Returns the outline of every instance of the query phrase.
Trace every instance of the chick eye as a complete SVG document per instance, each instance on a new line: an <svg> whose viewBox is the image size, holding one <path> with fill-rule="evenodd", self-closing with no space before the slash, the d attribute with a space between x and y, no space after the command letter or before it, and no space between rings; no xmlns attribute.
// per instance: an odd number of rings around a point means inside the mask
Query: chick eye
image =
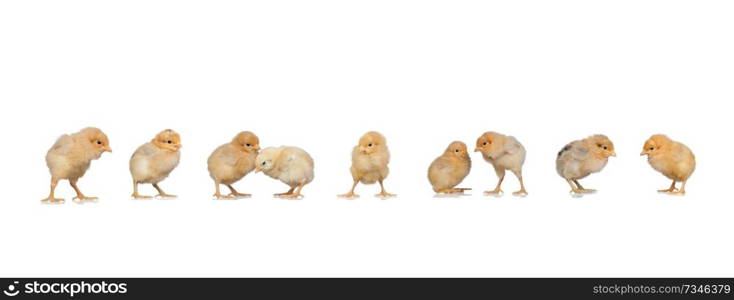
<svg viewBox="0 0 734 300"><path fill-rule="evenodd" d="M100 141L95 142L99 145L102 145L102 142Z"/></svg>
<svg viewBox="0 0 734 300"><path fill-rule="evenodd" d="M461 151L458 149L456 149L455 152L458 153Z"/></svg>
<svg viewBox="0 0 734 300"><path fill-rule="evenodd" d="M654 147L650 147L649 149L650 151L654 150Z"/></svg>
<svg viewBox="0 0 734 300"><path fill-rule="evenodd" d="M246 144L247 147L251 147L251 144L247 143L249 144Z"/></svg>
<svg viewBox="0 0 734 300"><path fill-rule="evenodd" d="M263 162L262 164L263 166L266 165L266 162Z"/></svg>
<svg viewBox="0 0 734 300"><path fill-rule="evenodd" d="M604 151L605 150L608 150L608 147L607 146L603 146Z"/></svg>
<svg viewBox="0 0 734 300"><path fill-rule="evenodd" d="M485 146L489 143L485 142L484 141L483 146Z"/></svg>
<svg viewBox="0 0 734 300"><path fill-rule="evenodd" d="M170 140L167 141L168 144L172 144L172 141Z"/></svg>
<svg viewBox="0 0 734 300"><path fill-rule="evenodd" d="M372 147L374 145L370 143L369 145L368 143L368 147Z"/></svg>

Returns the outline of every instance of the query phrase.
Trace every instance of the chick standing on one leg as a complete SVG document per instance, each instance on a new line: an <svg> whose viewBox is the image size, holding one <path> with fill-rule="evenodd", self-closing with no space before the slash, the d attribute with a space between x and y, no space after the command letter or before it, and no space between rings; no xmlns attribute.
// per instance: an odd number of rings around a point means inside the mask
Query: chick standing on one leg
<svg viewBox="0 0 734 300"><path fill-rule="evenodd" d="M435 192L441 194L451 194L462 193L471 188L455 188L455 186L462 182L465 177L469 174L471 167L471 161L466 146L463 142L455 141L448 146L442 155L435 159L430 166L428 172L428 178Z"/></svg>
<svg viewBox="0 0 734 300"><path fill-rule="evenodd" d="M381 192L374 196L383 198L396 196L393 194L387 193L384 187L383 182L389 174L388 164L390 160L390 154L387 147L385 137L381 134L374 131L370 131L361 137L358 145L353 148L352 155L352 165L350 169L354 182L351 189L348 193L338 196L348 198L360 197L353 192L356 186L360 181L364 184L372 184L379 182L381 188Z"/></svg>
<svg viewBox="0 0 734 300"><path fill-rule="evenodd" d="M495 189L492 191L486 191L485 194L490 195L498 195L502 193L500 188L505 176L505 171L509 170L513 172L520 182L521 189L512 194L518 196L523 196L527 195L522 176L522 167L525 161L526 151L522 144L513 137L494 132L486 132L477 139L475 152L480 151L486 161L492 164L499 179Z"/></svg>
<svg viewBox="0 0 734 300"><path fill-rule="evenodd" d="M290 190L286 193L276 194L273 196L285 198L294 199L304 196L300 193L303 187L314 179L314 164L313 160L309 154L298 147L282 146L280 147L272 147L266 148L256 157L256 172L262 171L267 175L272 178L280 180L290 186Z"/></svg>
<svg viewBox="0 0 734 300"><path fill-rule="evenodd" d="M647 155L649 164L656 170L673 181L670 188L661 190L659 192L682 195L685 195L685 186L688 179L694 171L696 166L695 157L691 150L683 144L672 140L666 136L658 134L650 137L645 143L641 155ZM676 182L682 182L680 190L676 190Z"/></svg>
<svg viewBox="0 0 734 300"><path fill-rule="evenodd" d="M54 193L56 186L60 180L67 179L75 191L77 195L73 200L86 201L92 201L98 199L95 197L88 197L82 194L76 183L79 178L83 176L90 166L92 160L96 160L105 152L111 152L108 138L99 128L87 127L76 133L59 137L55 143L47 153L46 158L47 165L51 174L51 180L50 193L48 197L41 201L46 203L61 202L65 200L61 198L55 198Z"/></svg>
<svg viewBox="0 0 734 300"><path fill-rule="evenodd" d="M559 175L568 181L573 193L578 194L593 193L595 190L583 188L578 180L584 178L592 173L600 172L606 165L610 156L616 156L613 144L609 138L603 135L594 135L584 139L574 141L568 144L558 153L556 161L556 169Z"/></svg>
<svg viewBox="0 0 734 300"><path fill-rule="evenodd" d="M158 192L158 196L165 198L175 198L175 195L166 194L157 184L166 178L179 163L181 143L180 135L171 129L167 129L157 134L150 142L142 145L135 151L130 160L129 166L133 179L133 192L132 197L135 199L142 199L153 198L149 196L143 196L138 193L138 184L143 183L150 183Z"/></svg>
<svg viewBox="0 0 734 300"><path fill-rule="evenodd" d="M255 159L260 149L259 142L259 138L253 133L248 131L244 131L235 136L232 141L219 147L212 153L208 159L208 169L211 177L215 183L215 192L214 197L218 199L231 199L241 197L249 197L252 195L237 192L231 185L238 181L255 168ZM231 193L225 196L220 193L220 184L224 184L230 189Z"/></svg>

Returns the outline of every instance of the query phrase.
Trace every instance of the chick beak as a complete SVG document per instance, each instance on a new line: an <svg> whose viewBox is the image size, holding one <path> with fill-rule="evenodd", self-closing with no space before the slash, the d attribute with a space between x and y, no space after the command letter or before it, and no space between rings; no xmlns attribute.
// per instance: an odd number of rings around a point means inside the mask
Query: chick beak
<svg viewBox="0 0 734 300"><path fill-rule="evenodd" d="M474 152L479 152L480 151L478 147L477 146L474 150Z"/></svg>
<svg viewBox="0 0 734 300"><path fill-rule="evenodd" d="M111 147L107 146L106 146L102 149L106 152L112 153L112 151Z"/></svg>
<svg viewBox="0 0 734 300"><path fill-rule="evenodd" d="M610 155L610 156L615 157L616 157L616 152L612 151Z"/></svg>
<svg viewBox="0 0 734 300"><path fill-rule="evenodd" d="M645 151L644 151L640 153L640 156L645 156L643 155L649 154Z"/></svg>
<svg viewBox="0 0 734 300"><path fill-rule="evenodd" d="M262 149L258 146L256 146L253 148L255 152L257 152L261 150Z"/></svg>
<svg viewBox="0 0 734 300"><path fill-rule="evenodd" d="M262 169L258 166L256 166L255 169L255 173L259 173L261 170Z"/></svg>

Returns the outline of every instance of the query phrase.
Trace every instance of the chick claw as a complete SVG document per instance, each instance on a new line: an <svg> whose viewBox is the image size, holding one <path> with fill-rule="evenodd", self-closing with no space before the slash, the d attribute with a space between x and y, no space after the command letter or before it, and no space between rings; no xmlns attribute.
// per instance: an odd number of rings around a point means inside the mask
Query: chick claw
<svg viewBox="0 0 734 300"><path fill-rule="evenodd" d="M248 198L252 196L251 194L235 192L228 194L229 197L236 198Z"/></svg>
<svg viewBox="0 0 734 300"><path fill-rule="evenodd" d="M596 193L596 190L594 189L575 189L571 191L571 192L575 194L589 194Z"/></svg>
<svg viewBox="0 0 734 300"><path fill-rule="evenodd" d="M663 193L673 193L677 191L677 189L675 188L670 188L666 189L659 190L656 192Z"/></svg>
<svg viewBox="0 0 734 300"><path fill-rule="evenodd" d="M290 194L281 194L283 195L276 194L276 197L287 199L298 199L304 197L304 195L292 193Z"/></svg>
<svg viewBox="0 0 734 300"><path fill-rule="evenodd" d="M150 196L135 194L135 193L131 195L132 198L136 200L148 199L152 199L154 197Z"/></svg>
<svg viewBox="0 0 734 300"><path fill-rule="evenodd" d="M382 198L388 198L395 197L398 195L385 192L383 192L376 194L375 197Z"/></svg>
<svg viewBox="0 0 734 300"><path fill-rule="evenodd" d="M177 198L177 195L168 194L162 193L158 194L157 193L156 197L159 197L163 199L172 199Z"/></svg>
<svg viewBox="0 0 734 300"><path fill-rule="evenodd" d="M97 202L98 198L99 197L89 197L81 195L82 196L74 196L72 200L80 204L87 202Z"/></svg>
<svg viewBox="0 0 734 300"><path fill-rule="evenodd" d="M471 188L449 188L451 189L446 189L438 191L439 194L462 194L465 192L463 191L471 190Z"/></svg>
<svg viewBox="0 0 734 300"><path fill-rule="evenodd" d="M42 203L47 204L63 204L65 201L65 199L61 198L48 198L41 200Z"/></svg>

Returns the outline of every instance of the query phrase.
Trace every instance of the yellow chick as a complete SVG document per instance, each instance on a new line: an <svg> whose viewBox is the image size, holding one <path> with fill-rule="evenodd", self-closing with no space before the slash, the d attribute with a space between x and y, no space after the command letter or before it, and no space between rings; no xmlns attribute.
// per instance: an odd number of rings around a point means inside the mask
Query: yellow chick
<svg viewBox="0 0 734 300"><path fill-rule="evenodd" d="M364 184L372 184L379 182L381 188L381 192L374 196L383 198L396 196L393 194L387 193L384 187L383 182L389 174L388 164L390 160L390 154L387 147L385 137L381 134L374 131L369 131L360 138L358 145L353 148L352 155L352 164L350 171L354 181L351 190L347 193L338 196L348 198L360 197L354 191L357 184L361 182Z"/></svg>
<svg viewBox="0 0 734 300"><path fill-rule="evenodd" d="M72 199L82 201L93 201L97 199L96 197L87 197L80 190L77 185L77 180L83 176L90 166L92 160L96 160L105 152L111 152L108 138L100 129L89 127L70 135L61 135L47 153L46 158L46 162L51 175L51 183L49 196L41 202L48 203L64 203L64 198L55 198L54 192L59 180L67 179L77 195Z"/></svg>
<svg viewBox="0 0 734 300"><path fill-rule="evenodd" d="M236 135L231 142L222 145L215 150L208 159L208 169L211 177L215 183L215 192L214 197L218 199L231 199L241 197L250 197L250 194L240 193L235 190L232 185L233 184L255 169L255 159L260 149L259 143L259 139L253 132L245 131ZM221 195L220 190L220 184L226 185L229 189L231 193L227 195Z"/></svg>
<svg viewBox="0 0 734 300"><path fill-rule="evenodd" d="M297 147L284 146L278 147L270 147L263 149L256 159L256 173L261 171L270 177L281 181L287 184L290 188L288 192L273 195L276 197L295 199L302 197L301 191L303 187L314 179L314 162L310 155L305 151Z"/></svg>
<svg viewBox="0 0 734 300"><path fill-rule="evenodd" d="M140 146L132 155L129 164L130 171L133 179L133 192L132 197L136 199L145 199L153 197L140 195L138 192L138 184L143 183L150 183L158 192L158 196L165 198L175 198L176 196L165 193L159 186L158 183L166 178L179 164L181 143L180 135L171 129L166 129L157 134L151 141Z"/></svg>
<svg viewBox="0 0 734 300"><path fill-rule="evenodd" d="M471 188L455 188L455 186L462 182L465 177L469 174L471 167L471 161L465 143L458 141L453 141L446 149L443 154L434 160L431 164L428 171L428 178L435 192L439 194L451 194L462 193Z"/></svg>
<svg viewBox="0 0 734 300"><path fill-rule="evenodd" d="M512 194L518 196L523 196L527 195L522 176L522 167L525 161L526 151L522 144L513 137L494 132L486 132L476 140L476 145L475 152L481 152L485 160L492 164L499 179L495 189L491 191L486 191L485 194L490 195L498 195L502 193L501 186L505 176L505 171L510 170L518 179L520 183L521 189Z"/></svg>
<svg viewBox="0 0 734 300"><path fill-rule="evenodd" d="M556 169L559 175L567 180L572 189L571 193L580 194L592 193L596 191L592 189L586 189L577 181L586 177L592 173L600 172L606 165L610 156L616 156L613 143L609 138L604 135L594 135L584 139L574 141L568 144L558 153L556 161Z"/></svg>
<svg viewBox="0 0 734 300"><path fill-rule="evenodd" d="M673 181L669 189L658 190L661 192L672 194L684 195L686 183L688 179L694 171L696 166L695 156L689 148L683 144L672 140L664 135L659 134L651 136L645 143L641 155L647 155L649 164L656 170L664 175ZM681 182L681 186L680 190L676 189L676 182Z"/></svg>

